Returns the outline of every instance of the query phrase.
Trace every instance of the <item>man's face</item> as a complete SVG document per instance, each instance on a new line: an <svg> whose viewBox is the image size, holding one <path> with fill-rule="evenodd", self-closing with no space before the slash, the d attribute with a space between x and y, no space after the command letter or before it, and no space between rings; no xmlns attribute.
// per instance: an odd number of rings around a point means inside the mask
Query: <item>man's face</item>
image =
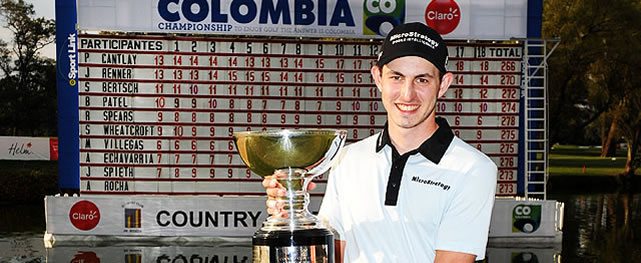
<svg viewBox="0 0 641 263"><path fill-rule="evenodd" d="M387 111L389 125L391 129L399 128L404 129L410 129L418 127L422 129L435 122L435 113L436 99L444 95L452 80L452 73L446 73L441 82L439 71L432 63L420 57L414 56L396 58L387 64L381 69L376 66L372 68L372 73L377 86L381 92L383 104Z"/></svg>

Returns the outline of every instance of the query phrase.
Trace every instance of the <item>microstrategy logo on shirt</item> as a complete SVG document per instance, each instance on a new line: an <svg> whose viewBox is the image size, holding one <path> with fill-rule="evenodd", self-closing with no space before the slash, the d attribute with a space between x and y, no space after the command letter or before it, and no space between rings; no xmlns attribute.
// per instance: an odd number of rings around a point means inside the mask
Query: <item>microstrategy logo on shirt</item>
<svg viewBox="0 0 641 263"><path fill-rule="evenodd" d="M416 182L421 184L439 187L446 191L447 191L450 189L450 185L444 184L442 182L429 180L423 179L417 176L413 176L411 180L412 182Z"/></svg>

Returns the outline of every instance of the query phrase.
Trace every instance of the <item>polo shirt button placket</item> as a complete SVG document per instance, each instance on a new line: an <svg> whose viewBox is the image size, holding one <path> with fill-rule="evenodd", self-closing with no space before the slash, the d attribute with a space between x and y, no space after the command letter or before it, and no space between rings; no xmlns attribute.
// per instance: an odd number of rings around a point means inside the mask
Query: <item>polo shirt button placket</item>
<svg viewBox="0 0 641 263"><path fill-rule="evenodd" d="M394 164L393 169L396 171L398 171L399 167L398 164ZM397 184L395 183L391 183L392 188L396 188L397 186Z"/></svg>

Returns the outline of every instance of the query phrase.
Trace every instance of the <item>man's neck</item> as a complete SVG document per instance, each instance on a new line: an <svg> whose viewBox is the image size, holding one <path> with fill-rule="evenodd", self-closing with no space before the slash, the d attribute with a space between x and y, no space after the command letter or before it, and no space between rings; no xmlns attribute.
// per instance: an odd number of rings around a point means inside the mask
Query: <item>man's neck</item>
<svg viewBox="0 0 641 263"><path fill-rule="evenodd" d="M423 123L417 126L410 128L402 128L395 126L388 126L388 130L391 142L399 153L401 155L418 148L419 146L433 135L439 127L434 118L427 120Z"/></svg>

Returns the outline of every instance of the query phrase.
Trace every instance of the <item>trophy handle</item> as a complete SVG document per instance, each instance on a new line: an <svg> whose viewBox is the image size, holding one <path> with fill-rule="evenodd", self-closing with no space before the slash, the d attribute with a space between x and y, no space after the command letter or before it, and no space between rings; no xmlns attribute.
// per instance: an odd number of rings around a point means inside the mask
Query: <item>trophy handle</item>
<svg viewBox="0 0 641 263"><path fill-rule="evenodd" d="M324 157L314 164L307 167L308 173L310 177L314 177L323 173L327 171L331 166L333 162L339 154L340 150L344 145L346 138L347 134L345 130L336 131L337 135L333 140L329 148L325 154Z"/></svg>

